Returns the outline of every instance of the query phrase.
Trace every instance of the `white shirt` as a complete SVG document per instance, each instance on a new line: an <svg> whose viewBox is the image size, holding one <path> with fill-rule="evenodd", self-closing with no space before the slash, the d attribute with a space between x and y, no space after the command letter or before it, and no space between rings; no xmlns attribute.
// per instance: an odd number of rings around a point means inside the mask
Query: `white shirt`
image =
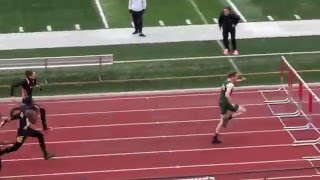
<svg viewBox="0 0 320 180"><path fill-rule="evenodd" d="M146 0L129 0L129 4L128 8L134 11L141 11L145 9L146 9L147 3L146 5Z"/></svg>

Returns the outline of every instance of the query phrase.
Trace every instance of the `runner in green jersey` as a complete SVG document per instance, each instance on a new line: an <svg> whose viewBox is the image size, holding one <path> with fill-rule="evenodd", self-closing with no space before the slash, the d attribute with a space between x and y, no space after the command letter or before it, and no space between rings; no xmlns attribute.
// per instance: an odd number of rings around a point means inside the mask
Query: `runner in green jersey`
<svg viewBox="0 0 320 180"><path fill-rule="evenodd" d="M246 80L243 76L240 80L238 77L237 72L233 72L229 74L228 73L228 77L226 81L222 84L219 101L220 112L221 116L221 120L216 129L212 142L214 144L218 144L222 142L218 139L218 136L223 126L225 129L227 125L230 120L234 117L236 117L240 115L245 112L247 111L244 107L240 106L237 104L233 104L231 100L231 95L234 87L234 83L239 82Z"/></svg>

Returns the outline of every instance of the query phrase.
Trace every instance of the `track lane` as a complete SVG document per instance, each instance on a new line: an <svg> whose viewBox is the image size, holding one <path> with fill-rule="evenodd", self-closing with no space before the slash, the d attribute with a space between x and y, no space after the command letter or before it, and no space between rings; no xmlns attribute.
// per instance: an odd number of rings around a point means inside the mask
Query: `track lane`
<svg viewBox="0 0 320 180"><path fill-rule="evenodd" d="M268 163L263 163L263 161L285 160L296 159L314 150L312 147L304 147L293 149L290 147L271 147L263 148L236 149L196 152L182 152L167 154L168 153L158 154L134 155L102 157L84 158L62 159L57 159L50 161L39 160L35 161L25 161L24 163L8 162L7 166L16 167L8 171L4 171L2 176L15 175L24 175L55 173L63 173L85 171L96 171L109 169L111 172L119 170L119 174L123 173L123 176L127 174L128 169L134 169L156 167L171 167L197 165L202 165L213 164L212 173L222 173L230 170L230 168L235 168L245 170L252 170L257 166L253 164L263 164L264 169ZM36 165L43 168L35 168L29 169L24 167L33 167ZM250 154L250 156L244 156L244 154ZM89 159L90 161L90 166L88 167ZM241 166L245 164L250 166ZM289 165L283 164L287 167ZM289 149L291 153L288 153ZM253 163L247 163L249 162L255 162Z"/></svg>

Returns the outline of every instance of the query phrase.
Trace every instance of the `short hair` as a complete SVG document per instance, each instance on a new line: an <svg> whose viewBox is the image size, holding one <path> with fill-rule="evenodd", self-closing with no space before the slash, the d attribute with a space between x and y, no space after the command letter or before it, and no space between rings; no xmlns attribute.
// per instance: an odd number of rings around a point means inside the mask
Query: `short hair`
<svg viewBox="0 0 320 180"><path fill-rule="evenodd" d="M34 72L31 70L27 70L26 72L25 70L25 75L26 77L30 77Z"/></svg>
<svg viewBox="0 0 320 180"><path fill-rule="evenodd" d="M231 72L226 76L229 78L235 77L237 74L237 72L233 71L235 72Z"/></svg>

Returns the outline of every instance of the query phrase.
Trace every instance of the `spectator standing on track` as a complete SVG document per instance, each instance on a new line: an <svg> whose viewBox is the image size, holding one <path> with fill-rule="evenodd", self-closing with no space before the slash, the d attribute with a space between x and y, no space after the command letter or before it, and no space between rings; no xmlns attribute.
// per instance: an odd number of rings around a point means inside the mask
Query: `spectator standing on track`
<svg viewBox="0 0 320 180"><path fill-rule="evenodd" d="M229 55L230 50L229 47L229 42L228 38L230 32L231 35L231 39L233 50L233 54L235 55L239 55L239 53L237 49L236 40L236 26L239 22L240 21L240 17L235 13L232 11L231 7L225 7L220 15L219 20L219 25L220 29L222 28L223 39L223 43L225 47L224 53L225 55Z"/></svg>
<svg viewBox="0 0 320 180"><path fill-rule="evenodd" d="M129 5L128 7L133 19L135 30L133 33L134 34L139 34L139 36L144 37L146 36L142 33L143 25L143 15L145 11L147 4L146 5L146 0L129 0Z"/></svg>

